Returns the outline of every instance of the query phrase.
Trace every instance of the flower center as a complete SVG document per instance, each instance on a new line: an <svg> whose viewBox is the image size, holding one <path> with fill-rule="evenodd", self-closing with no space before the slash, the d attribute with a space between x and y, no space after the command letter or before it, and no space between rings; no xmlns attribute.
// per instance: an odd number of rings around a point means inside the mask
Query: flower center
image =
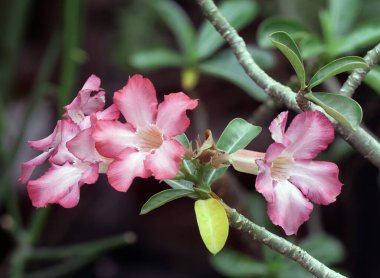
<svg viewBox="0 0 380 278"><path fill-rule="evenodd" d="M160 129L154 125L150 125L140 129L138 129L136 133L139 139L139 147L141 151L149 152L160 147L163 142L163 135Z"/></svg>
<svg viewBox="0 0 380 278"><path fill-rule="evenodd" d="M272 163L271 171L271 175L274 179L279 180L286 180L289 178L289 174L288 171L291 167L293 163L291 158L285 157L279 156L281 157L276 158Z"/></svg>

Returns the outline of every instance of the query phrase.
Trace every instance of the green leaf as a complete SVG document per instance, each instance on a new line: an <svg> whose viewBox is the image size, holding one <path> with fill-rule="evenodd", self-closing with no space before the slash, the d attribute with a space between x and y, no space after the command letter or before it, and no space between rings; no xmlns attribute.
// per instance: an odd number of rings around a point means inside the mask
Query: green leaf
<svg viewBox="0 0 380 278"><path fill-rule="evenodd" d="M186 56L187 61L191 61L195 59L195 31L191 21L188 16L186 12L174 1L170 0L162 0L158 1L144 1L153 7L157 12L160 16L163 21L172 32L174 35L181 49Z"/></svg>
<svg viewBox="0 0 380 278"><path fill-rule="evenodd" d="M259 46L265 48L274 47L269 37L273 33L278 31L282 31L287 33L292 36L294 40L300 39L306 36L308 36L309 32L306 27L297 21L288 18L280 17L272 17L263 21L260 25L257 32L257 39Z"/></svg>
<svg viewBox="0 0 380 278"><path fill-rule="evenodd" d="M190 144L190 143L185 133L183 133L181 134L176 136L176 140L180 142L184 148L187 148L185 149L189 148Z"/></svg>
<svg viewBox="0 0 380 278"><path fill-rule="evenodd" d="M318 70L311 79L308 85L310 89L318 85L331 77L343 72L344 72L359 68L367 68L368 66L364 59L360 57L356 56L346 56L348 57L343 57L335 60L329 63Z"/></svg>
<svg viewBox="0 0 380 278"><path fill-rule="evenodd" d="M216 169L214 168L212 169L205 175L204 179L204 183L208 186L209 186L215 182L217 180L225 173L228 168L229 167L223 167L221 168Z"/></svg>
<svg viewBox="0 0 380 278"><path fill-rule="evenodd" d="M224 246L228 236L229 228L229 224L228 220L227 215L224 208L216 199L211 198L206 200L197 200L195 203L195 210L196 218L199 230L203 241L208 250L214 255L220 251Z"/></svg>
<svg viewBox="0 0 380 278"><path fill-rule="evenodd" d="M231 50L227 49L222 51L206 61L202 62L199 66L200 71L203 73L218 77L228 81L239 87L256 100L262 102L268 98L267 94L247 75L239 63ZM249 46L248 49L259 66L265 69L272 67L274 63L274 58L269 52L261 50L253 46Z"/></svg>
<svg viewBox="0 0 380 278"><path fill-rule="evenodd" d="M327 265L331 265L339 263L344 259L344 249L342 243L333 237L326 234L315 234L317 235L312 235L303 240L300 244L300 247L306 251L312 256L323 263Z"/></svg>
<svg viewBox="0 0 380 278"><path fill-rule="evenodd" d="M343 35L347 34L350 30L356 19L359 11L359 0L329 0L328 3L332 26L332 34L336 37L340 37Z"/></svg>
<svg viewBox="0 0 380 278"><path fill-rule="evenodd" d="M138 69L143 71L161 68L168 67L181 67L183 63L183 60L179 53L168 49L152 49L148 50L142 50L135 52L131 55L129 59L129 63L134 67Z"/></svg>
<svg viewBox="0 0 380 278"><path fill-rule="evenodd" d="M305 97L323 108L326 112L328 114L341 124L349 128L354 129L359 125L362 119L362 114L363 114L361 106L354 100L348 97L331 93L323 93L319 92L317 93L311 93L305 94Z"/></svg>
<svg viewBox="0 0 380 278"><path fill-rule="evenodd" d="M193 183L189 181L183 180L164 180L164 182L168 184L171 188L175 189L192 190L193 190Z"/></svg>
<svg viewBox="0 0 380 278"><path fill-rule="evenodd" d="M365 83L375 91L379 94L380 94L380 66L374 66L367 75L365 79L364 78L364 83Z"/></svg>
<svg viewBox="0 0 380 278"><path fill-rule="evenodd" d="M305 88L305 71L302 58L298 48L293 39L285 32L279 31L281 32L276 32L271 35L270 38L275 46L284 54L289 61L293 67L296 73L300 83L301 89Z"/></svg>
<svg viewBox="0 0 380 278"><path fill-rule="evenodd" d="M233 1L225 1L220 5L219 9L221 13L227 20L237 31L239 30L251 22L256 16L258 12L258 8L256 3L252 1L248 0L235 0ZM201 26L198 34L197 43L197 47L198 55L199 59L203 59L209 56L215 52L219 47L223 45L224 41L222 37L208 21L205 21Z"/></svg>
<svg viewBox="0 0 380 278"><path fill-rule="evenodd" d="M335 51L335 55L339 55L357 50L371 47L380 41L380 20L374 20L364 24L354 30L345 36L336 48Z"/></svg>
<svg viewBox="0 0 380 278"><path fill-rule="evenodd" d="M236 152L237 150L245 148L257 135L261 132L262 128L258 126L253 125L249 123L243 119L239 118L235 118L230 122L224 130L218 141L216 145L218 149L223 151L229 154Z"/></svg>
<svg viewBox="0 0 380 278"><path fill-rule="evenodd" d="M299 44L301 52L303 58L306 59L320 55L326 52L326 48L325 44L321 41L319 37L314 35L308 35L299 40Z"/></svg>
<svg viewBox="0 0 380 278"><path fill-rule="evenodd" d="M257 277L267 275L269 275L267 266L265 263L256 261L255 260L240 253L227 249L225 249L215 256L211 257L211 263L214 268L221 274L225 276L232 277Z"/></svg>
<svg viewBox="0 0 380 278"><path fill-rule="evenodd" d="M184 197L188 196L194 193L194 191L193 190L183 189L168 189L160 192L156 194L149 198L147 202L143 205L142 209L141 207L140 215L146 214L155 209L171 201Z"/></svg>

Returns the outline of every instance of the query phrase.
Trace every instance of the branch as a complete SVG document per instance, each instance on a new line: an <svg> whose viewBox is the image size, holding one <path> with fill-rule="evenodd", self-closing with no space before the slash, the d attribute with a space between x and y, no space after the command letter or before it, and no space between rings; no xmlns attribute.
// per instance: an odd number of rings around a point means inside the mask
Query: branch
<svg viewBox="0 0 380 278"><path fill-rule="evenodd" d="M226 210L229 217L230 226L249 234L252 238L266 245L276 251L295 261L305 268L308 271L317 277L328 278L343 278L346 277L332 270L314 258L301 248L278 236L255 224L239 213L234 209L231 208L224 204Z"/></svg>
<svg viewBox="0 0 380 278"><path fill-rule="evenodd" d="M276 81L269 76L257 65L248 51L244 40L240 37L236 31L223 16L219 11L212 0L197 0L197 1L206 17L216 29L229 44L238 60L250 78L257 83L260 87L264 89L267 94L274 97L284 104L288 108L299 112L301 111L296 102L296 93L289 88ZM364 129L360 127L353 131L336 124L336 129L339 134L366 158L370 160L376 167L380 169L380 145L379 141ZM311 104L310 106L311 110L317 110L318 106Z"/></svg>
<svg viewBox="0 0 380 278"><path fill-rule="evenodd" d="M366 76L369 71L380 61L380 43L374 47L374 48L367 52L367 53L364 58L369 67L368 68L360 69L355 69L350 75L340 90L340 94L350 97L352 97L355 91L362 82Z"/></svg>

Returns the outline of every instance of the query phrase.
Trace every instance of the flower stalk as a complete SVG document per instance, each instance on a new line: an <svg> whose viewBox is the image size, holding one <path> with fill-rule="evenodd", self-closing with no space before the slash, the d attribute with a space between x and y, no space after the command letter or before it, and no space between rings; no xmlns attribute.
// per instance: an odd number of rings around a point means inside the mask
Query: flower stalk
<svg viewBox="0 0 380 278"><path fill-rule="evenodd" d="M242 67L250 78L257 83L260 87L264 89L267 94L277 99L290 109L300 112L300 109L296 101L296 92L294 92L288 87L281 84L273 79L262 70L256 63L248 51L244 40L240 37L236 31L219 11L213 0L197 0L198 3L206 17L215 28L230 46ZM337 124L335 126L337 132L351 145L374 165L380 169L380 145L379 141L362 127L359 127L354 131ZM311 110L317 110L315 105L311 104L310 107Z"/></svg>

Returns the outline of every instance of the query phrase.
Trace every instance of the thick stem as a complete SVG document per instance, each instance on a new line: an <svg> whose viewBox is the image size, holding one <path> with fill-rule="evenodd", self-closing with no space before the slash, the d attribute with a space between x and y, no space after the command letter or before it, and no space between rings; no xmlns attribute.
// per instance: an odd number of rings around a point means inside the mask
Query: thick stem
<svg viewBox="0 0 380 278"><path fill-rule="evenodd" d="M368 68L360 69L355 69L350 75L340 90L340 94L350 97L354 94L355 91L362 82L368 73L380 60L380 43L379 42L374 48L367 52L367 53L364 58L368 65Z"/></svg>
<svg viewBox="0 0 380 278"><path fill-rule="evenodd" d="M301 248L278 236L257 225L233 209L224 204L230 222L230 226L235 228L248 234L254 239L266 245L276 251L295 261L305 268L308 271L317 277L324 278L343 278L346 277L332 270L314 258Z"/></svg>
<svg viewBox="0 0 380 278"><path fill-rule="evenodd" d="M197 0L205 15L215 28L229 44L238 60L246 72L260 87L264 89L266 93L276 98L290 109L300 112L301 111L296 102L296 93L291 90L290 88L279 83L266 74L256 63L248 51L244 40L240 37L236 31L221 14L212 0ZM379 141L364 129L360 127L353 131L336 124L336 129L343 138L365 157L369 159L376 167L380 169L380 145ZM309 109L314 110L318 109L316 105L311 104Z"/></svg>

